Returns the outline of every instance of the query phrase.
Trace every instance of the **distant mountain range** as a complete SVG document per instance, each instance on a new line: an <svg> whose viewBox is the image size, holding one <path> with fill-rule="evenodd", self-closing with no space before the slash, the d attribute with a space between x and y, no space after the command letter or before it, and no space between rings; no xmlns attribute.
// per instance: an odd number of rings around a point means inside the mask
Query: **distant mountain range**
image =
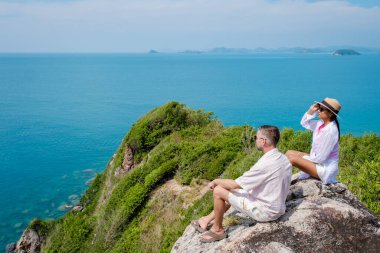
<svg viewBox="0 0 380 253"><path fill-rule="evenodd" d="M319 47L315 48L297 47L289 47L271 48L267 48L259 47L254 49L244 48L236 48L218 47L208 50L203 51L197 50L188 50L177 52L183 54L261 54L282 53L286 54L286 53L309 54L332 54L338 50L342 50L343 49L348 50L352 50L360 53L361 54L380 54L380 48L374 48L351 46L332 46L330 47ZM159 51L153 50L157 53Z"/></svg>

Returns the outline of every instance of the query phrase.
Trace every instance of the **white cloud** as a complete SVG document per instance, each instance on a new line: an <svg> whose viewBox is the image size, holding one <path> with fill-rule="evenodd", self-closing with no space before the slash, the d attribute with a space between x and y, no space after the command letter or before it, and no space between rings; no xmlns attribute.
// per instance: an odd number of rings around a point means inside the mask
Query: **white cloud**
<svg viewBox="0 0 380 253"><path fill-rule="evenodd" d="M150 48L164 49L203 49L216 46L245 47L253 48L259 46L273 47L284 46L321 46L339 44L349 44L369 46L380 45L380 8L363 8L340 1L330 1L306 2L302 0L281 0L277 1L249 0L139 0L126 1L118 0L84 0L80 1L26 4L22 3L0 2L0 32L3 37L0 41L0 51L144 51Z"/></svg>

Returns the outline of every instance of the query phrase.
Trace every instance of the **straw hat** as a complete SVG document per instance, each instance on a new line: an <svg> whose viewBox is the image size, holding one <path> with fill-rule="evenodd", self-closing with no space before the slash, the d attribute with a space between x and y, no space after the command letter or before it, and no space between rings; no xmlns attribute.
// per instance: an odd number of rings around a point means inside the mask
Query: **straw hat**
<svg viewBox="0 0 380 253"><path fill-rule="evenodd" d="M335 99L326 97L323 101L319 102L314 101L316 102L316 103L326 108L335 115L338 116L338 114L341 108L341 104Z"/></svg>

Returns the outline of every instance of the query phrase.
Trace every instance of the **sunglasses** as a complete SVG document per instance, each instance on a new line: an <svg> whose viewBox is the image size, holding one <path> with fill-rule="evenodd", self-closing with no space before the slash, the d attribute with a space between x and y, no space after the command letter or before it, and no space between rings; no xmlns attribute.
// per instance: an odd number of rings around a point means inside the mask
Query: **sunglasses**
<svg viewBox="0 0 380 253"><path fill-rule="evenodd" d="M256 134L253 138L255 142L257 139L261 139L266 140L266 138L257 138Z"/></svg>
<svg viewBox="0 0 380 253"><path fill-rule="evenodd" d="M317 106L319 106L318 109L319 112L327 111L328 110L324 107L320 105Z"/></svg>

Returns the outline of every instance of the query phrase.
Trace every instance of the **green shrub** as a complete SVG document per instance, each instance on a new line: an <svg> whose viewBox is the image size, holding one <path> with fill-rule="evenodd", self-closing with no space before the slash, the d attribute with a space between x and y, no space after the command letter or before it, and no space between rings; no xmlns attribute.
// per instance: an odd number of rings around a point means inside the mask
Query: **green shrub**
<svg viewBox="0 0 380 253"><path fill-rule="evenodd" d="M185 228L189 225L191 221L197 219L210 213L213 209L213 200L212 193L208 192L201 198L194 202L194 203L189 209L183 210L181 214L184 218L181 220L181 224L178 226L165 227L164 235L163 240L161 246L160 252L170 252L174 244L178 238L182 235Z"/></svg>
<svg viewBox="0 0 380 253"><path fill-rule="evenodd" d="M262 152L256 149L252 149L250 153L247 154L246 152L242 153L240 153L236 156L235 160L231 162L229 166L227 166L223 174L223 178L231 179L235 179L241 176L242 174L250 169L250 167L254 165L262 155Z"/></svg>
<svg viewBox="0 0 380 253"><path fill-rule="evenodd" d="M114 246L109 248L108 252L114 253L135 252L145 252L141 250L142 247L139 239L141 231L139 224L139 219L136 217L129 225L122 234L122 236Z"/></svg>
<svg viewBox="0 0 380 253"><path fill-rule="evenodd" d="M203 126L209 123L212 113L205 113L201 110L195 111L186 108L184 104L180 104L177 102L170 102L163 106L153 110L140 119L132 127L126 138L126 143L132 148L134 155L135 162L139 162L145 154L154 148L164 137L169 135L173 132L192 126Z"/></svg>
<svg viewBox="0 0 380 253"><path fill-rule="evenodd" d="M93 225L93 219L87 216L80 213L75 214L73 213L68 213L65 217L60 220L48 238L46 245L42 248L42 252L83 252L83 246L86 242L91 234L92 229Z"/></svg>
<svg viewBox="0 0 380 253"><path fill-rule="evenodd" d="M380 215L380 200L379 196L380 188L380 136L373 134L366 134L361 137L356 137L352 135L343 135L340 142L339 170L338 179L347 185L347 186L363 203L365 205L375 213Z"/></svg>
<svg viewBox="0 0 380 253"><path fill-rule="evenodd" d="M106 205L106 213L111 212L115 209L120 205L120 199L123 199L129 189L137 183L143 183L145 177L155 169L168 161L172 160L176 155L177 149L175 145L165 145L165 143L161 143L163 144L158 148L158 152L155 150L151 152L152 156L146 161L144 165L135 168L126 174L124 178L120 180L114 189L111 196ZM157 153L157 155L154 154Z"/></svg>
<svg viewBox="0 0 380 253"><path fill-rule="evenodd" d="M34 218L29 225L28 229L29 228L37 232L40 237L46 237L52 228L53 224L51 221L44 221L38 218Z"/></svg>
<svg viewBox="0 0 380 253"><path fill-rule="evenodd" d="M112 248L116 242L130 222L138 212L143 205L148 195L148 190L143 184L137 183L128 190L124 198L120 199L120 204L117 209L110 211L107 215L103 217L104 223L101 229L105 231L104 238L99 238L97 247L101 249L105 249Z"/></svg>
<svg viewBox="0 0 380 253"><path fill-rule="evenodd" d="M285 128L281 131L280 141L278 145L279 150L283 152L284 153L288 150L295 150L303 152L309 153L311 148L312 135L312 131L296 131L296 133L293 129Z"/></svg>
<svg viewBox="0 0 380 253"><path fill-rule="evenodd" d="M210 128L207 128L208 131L203 131L199 137L200 141L182 141L179 147L181 150L179 160L179 168L175 178L184 184L189 184L193 178L202 178L211 180L221 175L229 163L233 161L236 155L243 151L243 145L241 141L241 135L244 129L240 127L233 127L226 129L219 128L212 123Z"/></svg>
<svg viewBox="0 0 380 253"><path fill-rule="evenodd" d="M93 212L95 207L98 202L99 197L103 186L104 186L104 174L97 174L96 178L94 180L90 186L86 191L84 195L81 199L80 202L83 207L85 207L84 212L88 213L88 214Z"/></svg>
<svg viewBox="0 0 380 253"><path fill-rule="evenodd" d="M344 174L340 173L340 180L347 184L351 191L370 209L375 213L380 214L380 163L373 161L366 161L358 164L356 161L350 169L345 169Z"/></svg>
<svg viewBox="0 0 380 253"><path fill-rule="evenodd" d="M151 172L150 174L145 177L144 184L148 189L154 189L160 181L168 177L173 175L173 173L177 167L178 162L175 160L170 160Z"/></svg>

